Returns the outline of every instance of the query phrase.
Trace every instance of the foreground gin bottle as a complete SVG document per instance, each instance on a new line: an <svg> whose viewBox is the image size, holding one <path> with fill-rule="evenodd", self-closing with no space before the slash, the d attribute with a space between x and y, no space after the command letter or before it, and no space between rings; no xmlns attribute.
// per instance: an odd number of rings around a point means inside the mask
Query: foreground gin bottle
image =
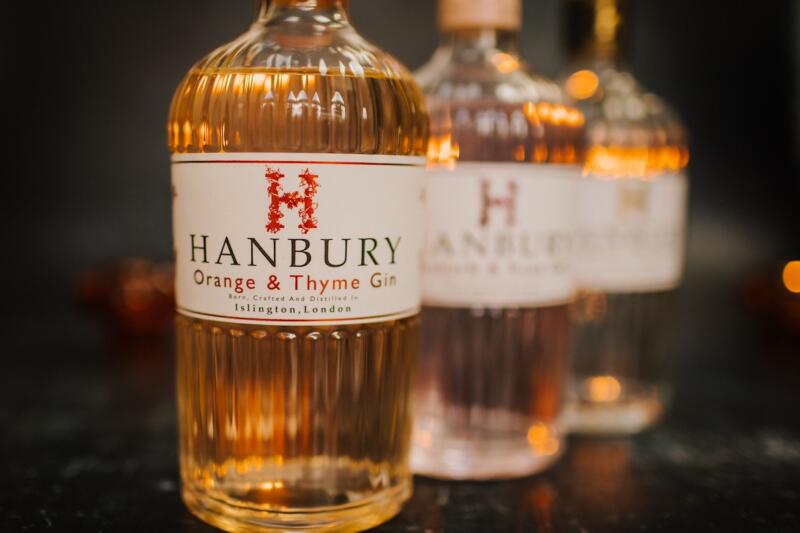
<svg viewBox="0 0 800 533"><path fill-rule="evenodd" d="M411 433L410 382L417 341L423 179L428 127L421 92L398 62L365 42L353 29L340 0L273 0L268 7L264 1L257 19L244 35L220 48L192 68L175 93L168 127L172 161L177 302L177 369L181 470L184 500L193 513L223 529L239 531L258 529L355 531L376 525L395 514L412 489L407 461Z"/></svg>
<svg viewBox="0 0 800 533"><path fill-rule="evenodd" d="M431 112L430 170L426 193L427 226L423 268L423 339L415 383L415 421L412 466L417 473L448 478L488 478L526 475L544 468L558 457L563 445L557 427L570 330L569 303L573 295L573 280L570 274L570 235L572 191L580 172L577 162L582 117L578 111L562 105L562 93L555 83L528 74L521 64L516 45L521 6L519 0L439 1L442 42L430 62L417 73Z"/></svg>
<svg viewBox="0 0 800 533"><path fill-rule="evenodd" d="M576 307L574 374L570 389L569 424L575 431L624 433L635 432L651 424L661 414L668 391L664 340L670 325L670 302L682 276L687 183L683 170L688 158L682 127L658 98L644 92L619 60L627 32L621 0L571 0L566 3L569 43L576 58L565 79L566 91L577 100L586 117L586 152L584 175L579 187L578 236L576 243L576 273L584 293Z"/></svg>

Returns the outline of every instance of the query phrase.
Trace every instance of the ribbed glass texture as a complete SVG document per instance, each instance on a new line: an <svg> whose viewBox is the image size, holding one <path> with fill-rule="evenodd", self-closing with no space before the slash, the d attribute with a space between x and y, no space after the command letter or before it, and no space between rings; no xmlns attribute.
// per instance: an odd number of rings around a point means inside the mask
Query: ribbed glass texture
<svg viewBox="0 0 800 533"><path fill-rule="evenodd" d="M423 334L414 391L415 413L412 465L416 472L438 477L481 479L522 476L542 469L558 458L564 444L557 424L562 404L562 387L566 376L570 329L569 304L541 306L487 307L479 304L460 308L423 306ZM563 103L567 100L555 83L529 73L517 54L515 32L490 30L458 30L444 36L442 44L428 63L416 75L426 95L431 116L431 140L428 153L431 166L458 167L459 162L483 162L576 165L580 156L582 118L579 112Z"/></svg>
<svg viewBox="0 0 800 533"><path fill-rule="evenodd" d="M591 282L582 285L582 295L577 304L572 377L569 390L570 404L568 419L572 430L589 433L633 433L646 428L659 418L670 395L668 345L674 295L680 276L669 282L641 283L650 276L643 270L639 279L620 280L614 288ZM646 228L646 222L672 209L681 229L673 236L672 253L682 260L686 201L666 204L658 192L664 181L682 176L688 161L685 133L681 123L659 98L643 90L632 76L612 58L599 57L575 63L564 80L565 89L575 99L586 117L586 153L581 188L602 182L635 187L641 202L642 228ZM644 231L629 241L626 250L630 257L640 256L638 248L653 245ZM581 266L591 280L592 263ZM607 231L623 230L623 221L618 228L608 226ZM595 209L589 201L582 209Z"/></svg>
<svg viewBox="0 0 800 533"><path fill-rule="evenodd" d="M177 320L177 376L180 431L180 458L184 500L195 514L226 530L361 530L380 523L396 513L410 493L410 476L407 460L411 430L410 383L418 335L418 317L367 325L307 327L232 325L179 316ZM421 92L401 65L360 38L351 27L340 2L279 2L262 8L259 18L244 35L210 54L191 69L175 93L167 128L171 152L282 152L414 155L425 154L428 127Z"/></svg>

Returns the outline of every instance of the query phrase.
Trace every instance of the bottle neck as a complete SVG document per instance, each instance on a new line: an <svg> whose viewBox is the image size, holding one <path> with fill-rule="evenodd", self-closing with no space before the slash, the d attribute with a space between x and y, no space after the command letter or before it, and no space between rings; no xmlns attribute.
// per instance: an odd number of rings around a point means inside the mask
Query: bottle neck
<svg viewBox="0 0 800 533"><path fill-rule="evenodd" d="M493 59L498 52L516 59L519 57L518 38L518 32L515 30L485 28L481 29L455 29L443 32L439 48L446 48L450 52L452 62L479 62Z"/></svg>
<svg viewBox="0 0 800 533"><path fill-rule="evenodd" d="M266 11L271 4L277 7L289 7L309 9L327 9L338 6L343 7L344 5L350 3L346 0L259 0L259 11Z"/></svg>
<svg viewBox="0 0 800 533"><path fill-rule="evenodd" d="M327 23L342 24L348 24L349 0L259 0L256 22L261 24L311 22L315 21L322 26Z"/></svg>
<svg viewBox="0 0 800 533"><path fill-rule="evenodd" d="M607 62L617 65L624 61L627 50L629 10L629 3L624 0L567 0L564 5L566 11L563 19L566 25L565 32L567 50L574 60L590 60Z"/></svg>

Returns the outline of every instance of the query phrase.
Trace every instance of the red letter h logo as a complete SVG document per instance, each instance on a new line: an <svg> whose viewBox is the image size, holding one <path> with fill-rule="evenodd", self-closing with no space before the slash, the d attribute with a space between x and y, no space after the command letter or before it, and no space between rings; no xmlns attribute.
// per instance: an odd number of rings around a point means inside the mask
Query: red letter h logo
<svg viewBox="0 0 800 533"><path fill-rule="evenodd" d="M487 179L481 179L481 205L480 226L487 226L489 222L490 209L495 208L503 208L506 212L506 224L512 227L515 223L516 198L517 190L517 186L515 182L511 180L507 181L508 196L501 196L493 197L490 193L491 182Z"/></svg>
<svg viewBox="0 0 800 533"><path fill-rule="evenodd" d="M317 221L314 216L317 204L313 200L319 186L317 182L318 175L310 173L307 169L299 175L302 194L296 191L284 194L280 181L285 175L279 171L268 167L265 175L268 183L268 193L270 197L270 206L269 204L267 231L271 233L276 233L285 227L280 220L285 216L281 211L282 203L289 209L293 209L299 206L300 223L298 227L302 234L307 234L310 229L317 228Z"/></svg>

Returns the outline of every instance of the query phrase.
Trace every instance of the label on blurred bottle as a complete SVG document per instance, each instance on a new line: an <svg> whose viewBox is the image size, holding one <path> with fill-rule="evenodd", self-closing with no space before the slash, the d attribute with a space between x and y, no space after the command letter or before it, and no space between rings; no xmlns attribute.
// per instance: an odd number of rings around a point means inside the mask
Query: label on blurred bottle
<svg viewBox="0 0 800 533"><path fill-rule="evenodd" d="M574 282L571 270L572 226L574 195L579 170L576 166L542 165L527 163L483 163L461 162L451 170L430 170L426 191L427 228L423 258L423 300L426 305L449 307L522 307L555 305L570 302L574 293Z"/></svg>
<svg viewBox="0 0 800 533"><path fill-rule="evenodd" d="M417 314L420 303L419 261L422 241L424 157L280 153L176 154L172 159L173 223L176 270L176 296L178 311L188 316L225 322L282 325L329 325L380 322Z"/></svg>
<svg viewBox="0 0 800 533"><path fill-rule="evenodd" d="M588 289L615 292L640 292L672 289L678 285L682 276L687 195L688 185L684 174L667 174L651 179L620 179L589 177L582 178L579 183L579 200L576 242L576 275L580 285Z"/></svg>

